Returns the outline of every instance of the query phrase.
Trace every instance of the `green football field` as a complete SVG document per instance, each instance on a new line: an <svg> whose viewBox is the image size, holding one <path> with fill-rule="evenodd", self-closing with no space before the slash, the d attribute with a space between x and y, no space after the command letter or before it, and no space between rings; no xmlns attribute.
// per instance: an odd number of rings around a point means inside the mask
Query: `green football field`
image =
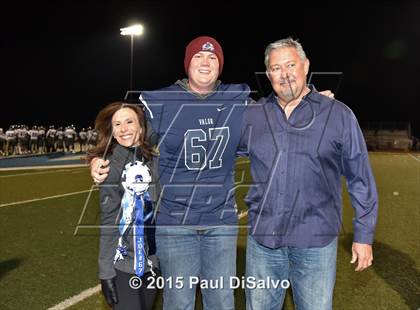
<svg viewBox="0 0 420 310"><path fill-rule="evenodd" d="M97 188L93 187L87 167L52 169L0 171L0 309L46 309L58 305L56 309L108 309L102 297L98 292L97 265L99 220ZM369 153L376 180L380 199L379 218L375 237L373 266L362 273L354 273L354 266L349 263L351 258L352 227L351 222L353 213L349 203L348 195L344 194L344 209L343 228L339 240L336 286L334 296L334 309L419 309L420 303L420 156L406 153ZM246 216L241 221L241 228L238 243L238 276L243 276L246 241ZM237 163L237 183L249 182L248 162L240 159ZM245 309L244 291L238 288L235 292L237 309ZM243 200L247 187L238 185L237 202L241 210L246 210ZM293 309L292 296L288 294L284 309ZM154 309L161 309L162 300L160 294Z"/></svg>

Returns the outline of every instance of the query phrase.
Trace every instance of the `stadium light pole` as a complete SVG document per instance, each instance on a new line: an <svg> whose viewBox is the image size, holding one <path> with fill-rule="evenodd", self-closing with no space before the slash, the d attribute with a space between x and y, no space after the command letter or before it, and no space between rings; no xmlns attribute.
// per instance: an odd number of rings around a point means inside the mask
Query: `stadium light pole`
<svg viewBox="0 0 420 310"><path fill-rule="evenodd" d="M120 34L124 36L130 36L131 40L131 44L130 63L130 90L134 89L133 88L133 46L134 36L139 36L143 34L144 28L141 24L136 24L131 26L123 28L120 28L121 33Z"/></svg>

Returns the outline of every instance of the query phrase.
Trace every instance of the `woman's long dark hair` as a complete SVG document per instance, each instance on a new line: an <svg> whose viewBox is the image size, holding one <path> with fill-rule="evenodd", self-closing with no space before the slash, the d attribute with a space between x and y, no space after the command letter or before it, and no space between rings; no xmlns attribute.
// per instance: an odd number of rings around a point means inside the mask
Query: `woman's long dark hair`
<svg viewBox="0 0 420 310"><path fill-rule="evenodd" d="M152 155L152 147L146 137L146 121L144 113L142 109L139 105L117 101L107 105L98 114L95 121L95 129L98 134L98 139L95 147L88 151L86 159L90 163L94 157L102 157L108 147L108 151L111 152L117 142L112 136L112 117L117 111L123 108L131 108L137 115L141 132L139 138L139 147L141 148L142 154L146 159L151 159Z"/></svg>

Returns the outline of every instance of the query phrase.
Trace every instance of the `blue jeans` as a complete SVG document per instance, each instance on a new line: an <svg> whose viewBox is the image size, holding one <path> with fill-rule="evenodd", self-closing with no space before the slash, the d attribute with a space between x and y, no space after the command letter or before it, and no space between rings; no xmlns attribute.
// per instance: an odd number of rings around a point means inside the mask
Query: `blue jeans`
<svg viewBox="0 0 420 310"><path fill-rule="evenodd" d="M156 248L162 274L165 279L171 278L175 282L177 277L181 277L183 284L181 289L165 285L163 293L163 309L168 310L185 309L183 310L194 309L197 284L190 282L194 278L199 278L202 297L204 309L213 310L234 309L234 298L233 289L229 288L229 278L236 275L236 257L238 228L230 226L211 227L207 229L193 229L180 227L156 226ZM202 287L201 283L205 283L206 280L209 288ZM209 287L213 284L213 288Z"/></svg>
<svg viewBox="0 0 420 310"><path fill-rule="evenodd" d="M252 236L248 236L246 259L246 278L255 277L257 282L260 279L264 280L268 279L274 281L289 280L292 288L294 304L297 310L323 310L332 309L332 301L336 272L337 242L337 237L325 247L318 248L314 247L310 248L283 247L276 249L271 249L263 246L257 243ZM282 287L260 288L246 288L246 296L247 310L262 310L281 309L283 304L287 286L287 282L284 281Z"/></svg>

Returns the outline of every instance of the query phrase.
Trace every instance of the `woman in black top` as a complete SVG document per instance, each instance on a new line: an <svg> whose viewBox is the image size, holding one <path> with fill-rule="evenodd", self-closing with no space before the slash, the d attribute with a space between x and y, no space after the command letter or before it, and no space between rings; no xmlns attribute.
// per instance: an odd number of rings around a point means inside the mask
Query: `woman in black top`
<svg viewBox="0 0 420 310"><path fill-rule="evenodd" d="M158 271L158 264L155 252L153 221L153 204L157 199L156 183L152 157L153 155L152 147L146 138L146 123L143 111L138 105L129 104L121 102L114 102L105 107L98 113L95 123L95 128L98 133L98 145L87 154L89 163L94 157L100 156L111 161L109 176L100 188L101 227L99 257L99 277L101 281L102 291L108 304L115 309L151 309L156 295L156 288L146 288Z"/></svg>

